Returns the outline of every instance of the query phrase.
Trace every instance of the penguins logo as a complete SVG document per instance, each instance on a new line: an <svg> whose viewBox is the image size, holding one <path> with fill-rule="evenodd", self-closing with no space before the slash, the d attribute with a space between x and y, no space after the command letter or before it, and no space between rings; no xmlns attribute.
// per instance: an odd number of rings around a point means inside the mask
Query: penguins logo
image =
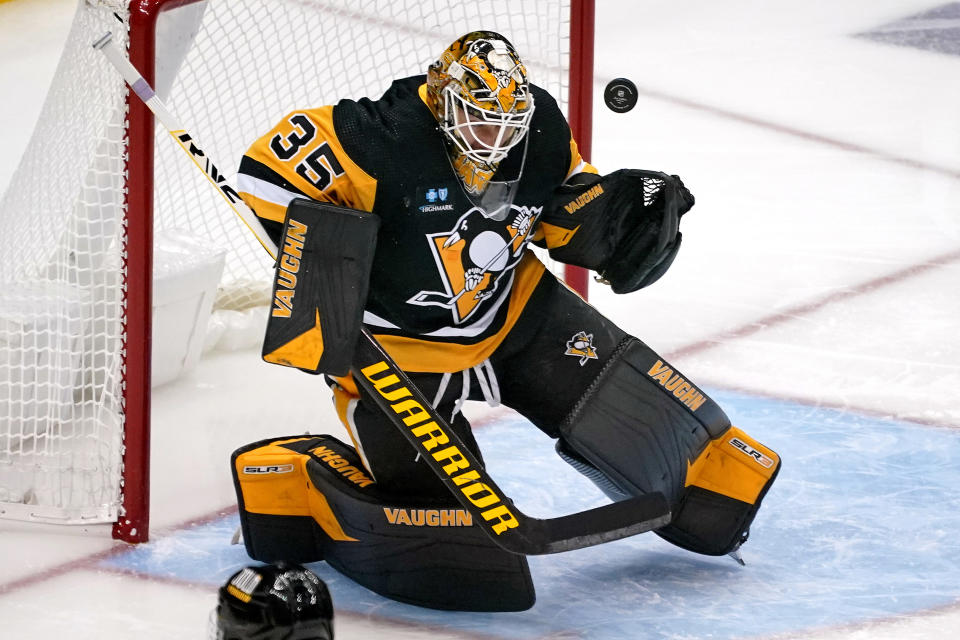
<svg viewBox="0 0 960 640"><path fill-rule="evenodd" d="M587 334L583 331L580 331L571 338L566 344L567 348L564 355L579 357L579 362L580 366L584 366L589 359L599 359L593 343L593 334Z"/></svg>
<svg viewBox="0 0 960 640"><path fill-rule="evenodd" d="M480 207L473 207L462 216L451 231L426 235L446 291L421 291L408 300L409 304L448 307L451 311L455 324L462 324L475 314L483 302L492 298L503 278L508 277L521 259L535 221L543 208L511 205L511 213L502 220L487 218Z"/></svg>

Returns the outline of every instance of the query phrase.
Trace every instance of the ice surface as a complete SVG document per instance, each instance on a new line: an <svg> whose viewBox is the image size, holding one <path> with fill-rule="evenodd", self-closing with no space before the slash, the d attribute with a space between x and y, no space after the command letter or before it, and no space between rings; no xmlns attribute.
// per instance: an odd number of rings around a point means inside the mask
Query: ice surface
<svg viewBox="0 0 960 640"><path fill-rule="evenodd" d="M953 488L960 477L955 462L960 455L960 433L775 400L721 392L712 394L728 411L735 424L750 424L752 434L776 449L787 462L754 525L754 533L743 549L746 568L729 559L694 556L649 535L568 553L529 558L538 598L534 609L520 614L473 614L430 611L384 599L351 582L322 563L312 566L331 588L339 611L362 615L371 613L445 630L484 633L497 638L588 637L598 640L625 638L733 638L801 631L809 628L909 614L954 602L960 570L960 548L953 537L960 500ZM538 517L556 516L604 504L602 494L552 453L552 443L525 420L506 417L475 430L493 476L524 511ZM234 514L172 535L101 562L98 566L215 587L248 561L241 547L225 545L239 520Z"/></svg>

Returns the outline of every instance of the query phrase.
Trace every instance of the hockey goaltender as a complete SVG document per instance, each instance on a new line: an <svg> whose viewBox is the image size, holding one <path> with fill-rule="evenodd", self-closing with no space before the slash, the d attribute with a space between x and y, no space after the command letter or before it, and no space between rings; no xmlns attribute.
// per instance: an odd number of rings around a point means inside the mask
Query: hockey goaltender
<svg viewBox="0 0 960 640"><path fill-rule="evenodd" d="M594 270L616 293L627 294L653 284L669 269L681 245L680 220L695 200L678 176L654 171L621 170L602 176L581 155L555 99L531 82L516 49L497 32L475 31L458 38L422 75L396 80L379 99L342 100L335 105L294 110L250 146L240 165L238 190L279 248L273 309L264 347L265 360L325 375L351 444L324 435L278 437L241 447L231 458L245 546L252 559L310 563L322 560L369 589L395 600L441 609L512 612L532 607L535 597L525 554L564 551L652 529L665 540L697 554L736 554L781 464L778 455L732 425L722 410L695 383L635 337L624 332L549 273L528 246L546 247L554 260ZM462 406L469 399L510 406L556 441L557 454L596 483L613 501L605 507L548 521L525 517L487 474Z"/></svg>

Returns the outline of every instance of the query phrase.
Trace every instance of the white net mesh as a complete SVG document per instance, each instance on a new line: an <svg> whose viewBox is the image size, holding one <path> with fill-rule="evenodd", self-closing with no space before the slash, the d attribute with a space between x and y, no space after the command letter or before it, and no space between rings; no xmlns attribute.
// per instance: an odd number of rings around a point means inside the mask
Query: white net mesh
<svg viewBox="0 0 960 640"><path fill-rule="evenodd" d="M0 224L5 242L0 265L0 516L76 522L116 520L119 508L124 416L122 351L124 343L125 88L119 76L90 44L109 29L122 48L127 42L121 20L128 18L124 0L83 0L32 141L0 205ZM240 157L249 144L292 109L332 103L343 97L379 96L394 78L420 73L455 38L472 29L494 29L512 41L527 63L532 81L548 89L566 108L570 1L530 0L447 2L374 0L208 0L161 12L157 29L156 90L172 112L232 182ZM268 303L272 265L257 242L163 130L156 129L154 183L155 231L183 229L227 252L217 307L235 310Z"/></svg>
<svg viewBox="0 0 960 640"><path fill-rule="evenodd" d="M109 13L80 11L73 26L35 133L0 205L4 249L0 263L0 504L0 512L8 516L73 521L108 520L116 518L121 458L121 390L122 299L120 270L123 233L125 106L122 80L90 45L94 33L106 31Z"/></svg>

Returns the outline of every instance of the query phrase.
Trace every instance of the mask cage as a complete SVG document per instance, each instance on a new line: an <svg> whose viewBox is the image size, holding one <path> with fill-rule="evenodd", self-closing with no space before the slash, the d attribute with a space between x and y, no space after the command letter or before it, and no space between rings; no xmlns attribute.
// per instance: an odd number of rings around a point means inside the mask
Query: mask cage
<svg viewBox="0 0 960 640"><path fill-rule="evenodd" d="M483 165L493 166L505 158L510 149L523 140L529 128L529 124L534 108L532 96L528 94L527 98L528 108L521 113L499 113L480 108L470 103L452 86L448 85L443 91L444 116L441 125L441 129L461 152L473 161Z"/></svg>

